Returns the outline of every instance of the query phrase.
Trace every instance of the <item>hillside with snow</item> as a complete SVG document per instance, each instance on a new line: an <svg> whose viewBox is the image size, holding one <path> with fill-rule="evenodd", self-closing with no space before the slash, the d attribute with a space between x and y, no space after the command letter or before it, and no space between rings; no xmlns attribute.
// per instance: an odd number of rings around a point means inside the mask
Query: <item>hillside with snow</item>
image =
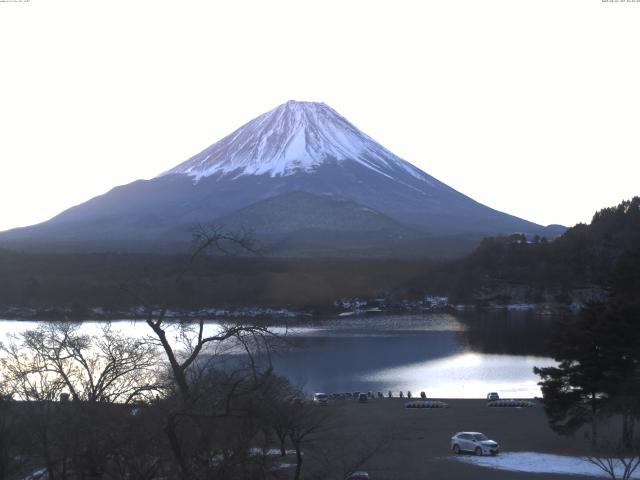
<svg viewBox="0 0 640 480"><path fill-rule="evenodd" d="M399 170L431 184L428 176L408 162L396 156L359 130L334 110L323 103L289 101L284 104L252 120L218 142L162 175L181 174L192 176L196 180L214 175L238 177L244 175L288 176L298 173L312 173L326 162L341 163L347 161L355 162L392 180Z"/></svg>

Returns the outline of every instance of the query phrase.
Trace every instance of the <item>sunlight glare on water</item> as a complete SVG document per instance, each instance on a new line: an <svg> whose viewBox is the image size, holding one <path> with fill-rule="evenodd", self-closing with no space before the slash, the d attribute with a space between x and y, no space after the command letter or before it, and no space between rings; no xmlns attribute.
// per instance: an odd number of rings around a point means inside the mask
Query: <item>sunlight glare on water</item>
<svg viewBox="0 0 640 480"><path fill-rule="evenodd" d="M467 352L440 359L427 361L376 371L364 377L366 380L386 385L393 392L411 390L415 396L424 390L429 397L448 398L482 398L490 391L499 391L503 398L530 398L541 395L536 378L532 372L534 366L548 366L554 364L549 358L508 355L494 355Z"/></svg>

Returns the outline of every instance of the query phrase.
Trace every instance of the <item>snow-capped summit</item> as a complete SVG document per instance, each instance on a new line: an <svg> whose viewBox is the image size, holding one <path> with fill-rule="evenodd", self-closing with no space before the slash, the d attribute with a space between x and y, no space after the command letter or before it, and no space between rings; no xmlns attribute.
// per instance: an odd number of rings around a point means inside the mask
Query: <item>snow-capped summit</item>
<svg viewBox="0 0 640 480"><path fill-rule="evenodd" d="M418 178L424 177L424 173L386 149L358 129L325 103L305 102L291 100L257 117L213 145L161 175L174 174L185 174L193 177L197 180L214 175L231 175L235 177L246 175L288 176L298 172L312 172L325 162L335 162L354 161L382 175L392 178L399 168Z"/></svg>

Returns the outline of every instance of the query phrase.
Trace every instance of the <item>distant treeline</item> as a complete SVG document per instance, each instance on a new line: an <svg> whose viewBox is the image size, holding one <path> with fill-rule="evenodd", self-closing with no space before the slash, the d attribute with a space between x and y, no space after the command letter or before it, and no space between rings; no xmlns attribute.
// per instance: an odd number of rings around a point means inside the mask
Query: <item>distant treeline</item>
<svg viewBox="0 0 640 480"><path fill-rule="evenodd" d="M617 206L598 211L589 225L579 223L557 239L526 238L521 235L486 238L471 255L459 260L438 262L430 260L366 259L268 258L255 256L233 257L202 257L188 267L188 255L132 254L103 253L97 254L57 254L29 253L0 250L0 305L41 307L54 306L72 307L80 316L87 307L101 306L113 311L145 303L163 303L185 309L212 306L290 306L302 308L327 308L337 299L356 297L365 298L418 299L427 294L445 295L457 302L470 302L501 295L510 289L526 290L529 301L538 301L550 292L559 302L568 290L593 286L606 288L615 277L637 276L640 268L640 198L636 197Z"/></svg>
<svg viewBox="0 0 640 480"><path fill-rule="evenodd" d="M601 210L595 214L590 225L580 223L569 229L561 236L550 241L542 238L526 238L521 235L485 238L472 254L460 260L440 264L411 282L415 289L419 286L427 290L447 292L452 298L467 301L498 294L505 291L520 289L528 291L530 301L536 301L545 293L553 293L558 301L570 290L594 287L607 288L617 279L627 276L634 278L640 274L640 197L635 197L631 200L624 201L617 206Z"/></svg>
<svg viewBox="0 0 640 480"><path fill-rule="evenodd" d="M177 255L105 254L41 254L0 251L0 305L37 307L58 306L70 307L79 314L88 307L102 306L110 310L124 309L142 304L167 304L174 308L188 309L215 306L285 306L317 308L331 306L336 299L347 297L374 297L404 290L404 286L414 278L432 267L432 261L324 259L279 259L252 257L202 257L187 268L190 257Z"/></svg>

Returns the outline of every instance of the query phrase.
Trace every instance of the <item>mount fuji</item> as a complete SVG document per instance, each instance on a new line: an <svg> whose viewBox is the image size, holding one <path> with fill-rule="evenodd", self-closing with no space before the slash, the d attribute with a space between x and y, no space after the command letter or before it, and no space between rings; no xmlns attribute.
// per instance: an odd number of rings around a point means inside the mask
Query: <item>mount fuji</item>
<svg viewBox="0 0 640 480"><path fill-rule="evenodd" d="M492 209L456 191L384 148L324 103L290 101L257 117L216 143L182 163L150 180L140 180L119 187L65 211L45 223L0 233L0 246L60 250L102 250L173 251L186 248L190 239L190 231L195 223L216 222L229 229L252 229L267 253L278 255L360 255L401 256L412 255L451 256L470 249L482 236L515 233L551 235L564 231L561 226L544 227Z"/></svg>

